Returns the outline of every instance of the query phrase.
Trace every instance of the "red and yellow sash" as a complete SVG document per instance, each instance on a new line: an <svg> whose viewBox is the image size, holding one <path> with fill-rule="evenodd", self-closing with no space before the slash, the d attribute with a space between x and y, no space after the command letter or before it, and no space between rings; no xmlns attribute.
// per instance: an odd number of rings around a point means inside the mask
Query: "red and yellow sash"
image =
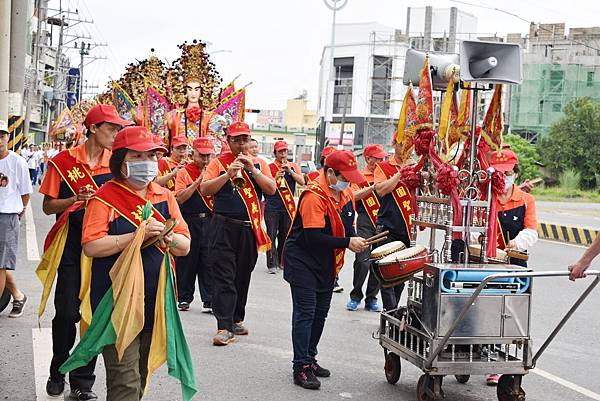
<svg viewBox="0 0 600 401"><path fill-rule="evenodd" d="M368 195L361 200L363 206L367 212L368 216L374 227L376 226L376 221L378 212L380 207L380 203L373 190ZM371 185L366 181L362 182L364 183L358 184L359 188L363 189L368 187Z"/></svg>
<svg viewBox="0 0 600 401"><path fill-rule="evenodd" d="M137 228L142 223L142 212L148 200L133 191L117 181L111 180L104 184L100 190L95 194L95 198L115 210L124 218ZM152 207L152 216L158 221L163 223L167 220L156 208Z"/></svg>
<svg viewBox="0 0 600 401"><path fill-rule="evenodd" d="M411 196L407 187L400 182L396 188L391 193L399 211L400 211L406 225L409 237L412 239L412 217ZM387 161L376 164L384 173L387 179L389 179L400 170L398 168Z"/></svg>
<svg viewBox="0 0 600 401"><path fill-rule="evenodd" d="M281 177L279 182L277 182L277 192L281 198L292 221L294 219L296 212L296 205L294 199L293 194L289 185L287 181L284 177ZM274 163L269 164L272 176L275 177L275 174L279 171L279 167ZM285 186L280 185L281 182L283 182Z"/></svg>
<svg viewBox="0 0 600 401"><path fill-rule="evenodd" d="M190 163L186 165L185 169L188 174L193 181L195 181L199 178L201 173L199 169L195 163ZM197 188L197 192L200 197L207 208L212 212L214 209L214 200L213 196L203 196L200 192L199 188Z"/></svg>
<svg viewBox="0 0 600 401"><path fill-rule="evenodd" d="M306 191L311 192L323 199L327 206L327 215L329 219L332 231L332 235L336 237L345 237L345 229L339 212L336 208L334 204L324 190L315 182L310 184L302 194L301 197ZM334 256L334 277L338 275L344 264L344 257L345 249L339 249L337 248L333 250Z"/></svg>
<svg viewBox="0 0 600 401"><path fill-rule="evenodd" d="M508 244L504 236L504 231L500 220L497 216L498 227L497 244L497 248L500 249L504 250Z"/></svg>
<svg viewBox="0 0 600 401"><path fill-rule="evenodd" d="M257 250L260 252L265 252L270 250L272 245L270 240L261 223L261 210L257 193L245 169L241 170L244 180L244 186L237 191L247 210L255 237L257 245ZM225 153L218 157L218 160L224 170L227 171L228 167L236 158L232 153Z"/></svg>
<svg viewBox="0 0 600 401"><path fill-rule="evenodd" d="M61 260L68 235L68 223L70 214L79 210L85 207L85 202L77 201L64 211L52 227L49 232L44 243L44 251L40 263L36 269L36 273L43 286L43 290L38 312L38 319L43 315L58 269ZM61 152L48 162L52 164L74 195L78 194L80 189L84 187L97 190L98 186L87 168L74 157L69 149ZM79 293L85 292L84 287L84 278L92 274L85 262L85 257L82 252L82 262L80 267L82 276L82 286ZM89 324L89 320L83 320Z"/></svg>
<svg viewBox="0 0 600 401"><path fill-rule="evenodd" d="M49 161L58 172L62 179L67 185L74 195L78 195L80 188L87 187L97 191L98 187L87 168L72 155L70 150L66 150L61 152Z"/></svg>
<svg viewBox="0 0 600 401"><path fill-rule="evenodd" d="M169 174L173 171L169 162L166 158L161 158L158 163L160 176L164 176ZM168 189L171 191L175 191L175 181L173 177L172 179L167 182L166 187Z"/></svg>

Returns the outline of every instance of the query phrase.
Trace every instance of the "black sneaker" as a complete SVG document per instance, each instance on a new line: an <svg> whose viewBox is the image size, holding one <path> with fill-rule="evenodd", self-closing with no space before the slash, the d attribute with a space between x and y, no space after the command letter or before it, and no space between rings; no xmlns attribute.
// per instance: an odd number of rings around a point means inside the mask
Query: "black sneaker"
<svg viewBox="0 0 600 401"><path fill-rule="evenodd" d="M84 390L75 389L77 390L71 390L69 397L70 397L70 400L85 401L97 401L98 399L97 395L92 391L91 390L87 390L83 391Z"/></svg>
<svg viewBox="0 0 600 401"><path fill-rule="evenodd" d="M316 362L316 361L311 364L311 367L316 377L330 377L331 375L331 371L322 367Z"/></svg>
<svg viewBox="0 0 600 401"><path fill-rule="evenodd" d="M311 365L304 365L300 370L294 373L294 383L306 389L310 389L315 390L320 388L320 382L315 375Z"/></svg>
<svg viewBox="0 0 600 401"><path fill-rule="evenodd" d="M187 302L183 301L178 303L178 307L180 311L188 311L190 308L190 304Z"/></svg>
<svg viewBox="0 0 600 401"><path fill-rule="evenodd" d="M204 313L212 313L212 306L211 302L204 302L203 305L201 312Z"/></svg>
<svg viewBox="0 0 600 401"><path fill-rule="evenodd" d="M48 395L49 396L54 397L58 397L62 395L64 391L65 383L64 379L62 378L56 380L56 381L51 378L49 378L46 385L46 391Z"/></svg>
<svg viewBox="0 0 600 401"><path fill-rule="evenodd" d="M23 310L25 305L27 301L27 297L24 293L23 295L24 295L23 299L19 301L14 299L13 300L12 302L13 306L11 311L9 315L10 318L17 318L23 315Z"/></svg>
<svg viewBox="0 0 600 401"><path fill-rule="evenodd" d="M245 322L241 321L239 322L234 323L233 332L236 335L248 335L249 333L248 329L242 324Z"/></svg>

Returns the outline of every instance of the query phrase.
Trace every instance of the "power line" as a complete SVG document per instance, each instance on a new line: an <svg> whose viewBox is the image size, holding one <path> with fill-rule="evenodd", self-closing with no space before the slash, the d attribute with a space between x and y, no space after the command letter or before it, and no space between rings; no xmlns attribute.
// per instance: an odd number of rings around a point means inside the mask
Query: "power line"
<svg viewBox="0 0 600 401"><path fill-rule="evenodd" d="M503 13L513 17L530 24L532 23L535 24L535 21L530 21L516 14L496 7L478 4L473 3L459 0L449 0L452 2L491 10ZM567 37L566 40L572 43L577 44L596 51L600 53L600 48L595 47L591 46L586 43L571 39ZM549 33L554 34L554 31L543 27L540 23L535 25L540 29Z"/></svg>

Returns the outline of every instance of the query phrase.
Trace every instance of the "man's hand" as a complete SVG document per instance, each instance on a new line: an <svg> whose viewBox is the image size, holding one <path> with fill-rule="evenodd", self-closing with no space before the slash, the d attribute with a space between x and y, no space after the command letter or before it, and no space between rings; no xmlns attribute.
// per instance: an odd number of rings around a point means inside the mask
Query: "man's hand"
<svg viewBox="0 0 600 401"><path fill-rule="evenodd" d="M243 167L244 169L244 165L241 161L236 160L230 164L227 170L227 174L229 178L232 178L236 176L239 170L240 171Z"/></svg>
<svg viewBox="0 0 600 401"><path fill-rule="evenodd" d="M284 177L285 173L285 171L281 170L280 170L276 172L275 177Z"/></svg>
<svg viewBox="0 0 600 401"><path fill-rule="evenodd" d="M568 269L570 272L569 278L571 281L575 281L577 279L586 277L585 271L590 267L590 263L585 262L585 261L580 260L575 263L569 266Z"/></svg>
<svg viewBox="0 0 600 401"><path fill-rule="evenodd" d="M523 192L530 193L534 186L534 185L531 180L525 180L519 187Z"/></svg>
<svg viewBox="0 0 600 401"><path fill-rule="evenodd" d="M93 197L96 191L92 188L81 187L77 196L77 201L87 201Z"/></svg>
<svg viewBox="0 0 600 401"><path fill-rule="evenodd" d="M236 160L242 163L244 168L249 171L251 171L254 167L254 165L251 157L248 156L243 154L239 154Z"/></svg>
<svg viewBox="0 0 600 401"><path fill-rule="evenodd" d="M351 237L350 239L349 248L352 252L357 253L363 252L363 251L367 250L369 246L364 238L360 237Z"/></svg>

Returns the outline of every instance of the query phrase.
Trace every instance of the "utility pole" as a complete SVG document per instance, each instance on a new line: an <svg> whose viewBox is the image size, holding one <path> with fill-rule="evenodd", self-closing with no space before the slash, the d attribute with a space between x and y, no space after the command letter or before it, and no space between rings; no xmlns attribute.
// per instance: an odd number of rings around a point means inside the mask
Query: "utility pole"
<svg viewBox="0 0 600 401"><path fill-rule="evenodd" d="M32 79L30 79L27 88L27 96L24 125L24 134L29 135L32 104L34 100L32 94L38 95L38 75L40 52L41 44L42 40L41 36L42 22L45 18L47 7L47 0L35 0L35 6L37 10L37 28L33 45L33 56L32 65L33 71Z"/></svg>
<svg viewBox="0 0 600 401"><path fill-rule="evenodd" d="M83 84L84 80L84 60L85 56L89 55L90 47L90 43L87 43L87 47L86 44L83 40L79 48L80 60L79 74L80 72L79 82L78 101L81 101L81 96L82 98L84 88ZM77 43L76 46L77 48Z"/></svg>
<svg viewBox="0 0 600 401"><path fill-rule="evenodd" d="M352 78L346 78L345 81L345 86L344 99L343 101L344 107L341 120L340 129L340 138L338 148L343 149L343 141L345 125L345 121L347 112L347 104L349 92L349 82Z"/></svg>
<svg viewBox="0 0 600 401"><path fill-rule="evenodd" d="M8 119L8 105L10 56L10 36L11 14L11 0L5 0L0 2L0 119L7 121Z"/></svg>
<svg viewBox="0 0 600 401"><path fill-rule="evenodd" d="M55 71L53 83L52 113L52 119L56 118L59 114L59 106L60 100L58 95L57 97L59 86L59 80L62 84L64 77L62 71L62 55L63 41L64 27L66 23L65 20L64 15L62 15L62 9L60 9L60 13L59 18L52 19L52 24L59 24L60 27L59 32L59 40L57 49L56 53L55 64ZM49 140L48 139L46 131L45 137L45 141Z"/></svg>

